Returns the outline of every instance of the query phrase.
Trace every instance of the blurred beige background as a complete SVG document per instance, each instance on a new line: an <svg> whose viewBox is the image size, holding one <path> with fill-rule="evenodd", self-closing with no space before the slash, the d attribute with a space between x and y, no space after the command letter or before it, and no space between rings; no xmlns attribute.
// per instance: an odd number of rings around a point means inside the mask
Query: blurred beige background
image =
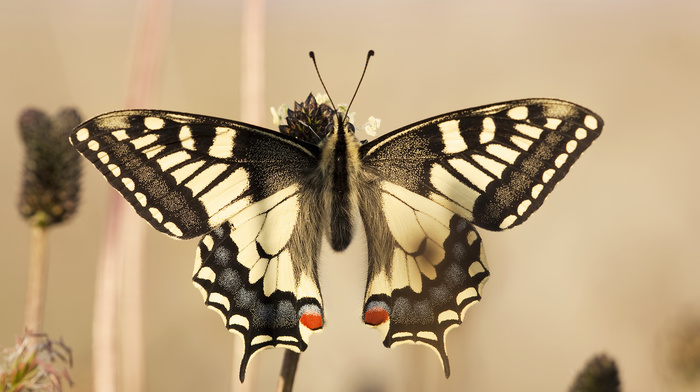
<svg viewBox="0 0 700 392"><path fill-rule="evenodd" d="M591 355L605 351L618 361L625 392L682 390L663 358L677 322L700 311L700 265L698 254L698 149L700 137L700 1L636 1L316 1L268 1L266 39L266 102L269 107L302 99L321 88L307 54L315 49L326 82L337 102L349 100L368 48L377 51L353 108L359 123L371 115L382 118L382 132L450 110L524 97L556 97L574 101L599 113L606 120L605 132L576 165L545 204L526 224L505 233L482 233L492 274L483 301L468 312L465 323L447 336L453 377L445 381L435 354L425 347L405 346L385 350L378 334L360 323L366 265L361 235L344 254L325 253L320 273L328 320L323 333L312 336L309 348L302 356L296 380L297 391L564 391ZM0 4L0 127L4 136L0 149L0 252L0 346L10 346L21 332L29 232L16 210L23 153L16 127L19 112L30 105L54 113L62 106L77 106L85 118L124 107L137 1L5 1ZM225 330L218 315L206 308L190 281L196 241L177 242L146 228L145 324L147 391L227 390L232 366L231 346L241 340ZM230 0L173 1L169 34L155 107L239 119L241 2ZM75 391L91 391L90 339L95 267L105 223L108 186L95 169L85 166L83 200L78 216L50 233L51 261L45 327L54 337L62 336L75 352ZM247 375L260 391L273 391L283 351L266 350L253 359L258 371Z"/></svg>

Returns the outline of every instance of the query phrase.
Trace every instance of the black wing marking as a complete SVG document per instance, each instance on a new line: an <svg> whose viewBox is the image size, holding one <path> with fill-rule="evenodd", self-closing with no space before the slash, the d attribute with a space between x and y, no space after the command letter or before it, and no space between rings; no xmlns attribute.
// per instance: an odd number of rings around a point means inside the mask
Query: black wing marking
<svg viewBox="0 0 700 392"><path fill-rule="evenodd" d="M140 215L159 231L178 238L191 238L207 233L247 207L299 181L310 173L318 164L319 148L272 131L233 121L205 116L154 110L125 110L100 115L78 126L70 139L75 148L95 165L114 188L118 190Z"/></svg>
<svg viewBox="0 0 700 392"><path fill-rule="evenodd" d="M603 119L589 110L569 102L551 99L526 99L496 104L444 114L400 129L362 146L360 150L364 165L380 173L382 178L438 202L455 213L486 229L501 230L520 224L538 209L557 183L565 176L571 166L600 134L603 124Z"/></svg>

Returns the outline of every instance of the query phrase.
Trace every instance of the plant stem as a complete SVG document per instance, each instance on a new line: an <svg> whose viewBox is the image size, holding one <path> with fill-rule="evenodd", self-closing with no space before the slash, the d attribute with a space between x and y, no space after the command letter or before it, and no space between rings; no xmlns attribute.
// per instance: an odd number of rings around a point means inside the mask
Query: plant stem
<svg viewBox="0 0 700 392"><path fill-rule="evenodd" d="M40 333L43 321L43 312L46 294L46 281L48 265L47 260L47 228L39 225L31 225L31 235L30 252L25 310L25 329L31 333Z"/></svg>
<svg viewBox="0 0 700 392"><path fill-rule="evenodd" d="M293 384L295 376L300 355L301 354L287 349L285 352L281 369L280 376L277 388L277 392L292 392Z"/></svg>
<svg viewBox="0 0 700 392"><path fill-rule="evenodd" d="M264 97L265 63L264 59L265 17L265 0L245 0L242 5L241 22L241 75L240 84L241 120L253 124L262 125L265 101ZM244 385L240 383L236 367L244 353L244 347L236 340L233 349L233 368L231 372L231 392L246 392L254 390L255 377L250 377L258 371L255 363L250 363L247 368L248 380Z"/></svg>

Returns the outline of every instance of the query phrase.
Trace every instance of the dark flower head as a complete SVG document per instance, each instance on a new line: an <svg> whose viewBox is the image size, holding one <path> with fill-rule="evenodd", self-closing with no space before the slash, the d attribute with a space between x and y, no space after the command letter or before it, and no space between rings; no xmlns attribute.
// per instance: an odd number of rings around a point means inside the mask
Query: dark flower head
<svg viewBox="0 0 700 392"><path fill-rule="evenodd" d="M584 368L578 375L569 391L572 392L621 392L618 368L614 360L603 354L595 356L588 362Z"/></svg>
<svg viewBox="0 0 700 392"><path fill-rule="evenodd" d="M337 112L329 105L330 101L327 95L323 94L312 95L311 92L303 103L295 102L293 110L286 105L282 105L277 109L271 108L273 119L273 123L279 127L280 132L310 143L317 143L325 137L327 132L326 128L332 121L332 117ZM371 116L367 123L355 128L362 130L371 136L375 136L380 124L380 120ZM344 103L338 106L338 112L345 114L348 108ZM348 117L351 124L354 120L354 113L348 113Z"/></svg>
<svg viewBox="0 0 700 392"><path fill-rule="evenodd" d="M69 134L80 122L80 117L75 109L63 109L55 117L51 118L41 111L34 109L27 109L20 115L19 124L20 133L26 148L23 184L19 202L19 212L35 225L47 226L67 220L75 211L78 204L81 172L78 155L68 141Z"/></svg>

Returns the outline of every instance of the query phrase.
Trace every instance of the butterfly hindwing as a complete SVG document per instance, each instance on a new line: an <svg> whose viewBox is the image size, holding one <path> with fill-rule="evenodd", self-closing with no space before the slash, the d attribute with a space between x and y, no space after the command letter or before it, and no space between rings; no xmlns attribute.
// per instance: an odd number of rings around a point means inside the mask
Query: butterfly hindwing
<svg viewBox="0 0 700 392"><path fill-rule="evenodd" d="M274 347L285 347L298 352L306 350L309 335L323 327L323 309L316 267L322 236L319 230L319 216L312 213L310 202L315 198L296 187L290 187L256 203L210 233L205 235L198 246L193 281L202 292L206 305L218 311L228 329L241 335L245 346L239 376L242 382L249 359L259 350Z"/></svg>
<svg viewBox="0 0 700 392"><path fill-rule="evenodd" d="M114 188L118 190L143 218L160 231L178 238L192 238L207 233L247 207L299 181L316 167L319 150L317 146L301 142L281 134L242 123L211 117L173 112L149 110L125 110L105 114L87 121L79 126L71 137L71 143L98 168Z"/></svg>
<svg viewBox="0 0 700 392"><path fill-rule="evenodd" d="M448 376L449 370L444 340L449 328L460 323L468 306L480 300L482 287L489 275L479 235L472 224L491 230L503 230L522 223L536 210L581 154L601 132L603 120L591 111L570 102L551 99L526 99L453 112L413 124L390 133L360 147L362 165L372 177L360 199L360 210L366 229L370 262L364 312L365 322L383 332L385 346L406 342L427 344L436 350Z"/></svg>
<svg viewBox="0 0 700 392"><path fill-rule="evenodd" d="M360 209L365 227L369 252L369 267L364 309L364 322L380 330L384 337L383 343L387 347L403 343L418 343L425 344L437 351L447 377L450 371L445 345L445 335L450 328L461 323L467 308L481 299L481 290L489 275L480 238L473 226L465 219L437 203L385 181L379 191L365 193L360 202ZM380 195L378 200L369 195ZM381 211L377 211L377 206L381 206Z"/></svg>

